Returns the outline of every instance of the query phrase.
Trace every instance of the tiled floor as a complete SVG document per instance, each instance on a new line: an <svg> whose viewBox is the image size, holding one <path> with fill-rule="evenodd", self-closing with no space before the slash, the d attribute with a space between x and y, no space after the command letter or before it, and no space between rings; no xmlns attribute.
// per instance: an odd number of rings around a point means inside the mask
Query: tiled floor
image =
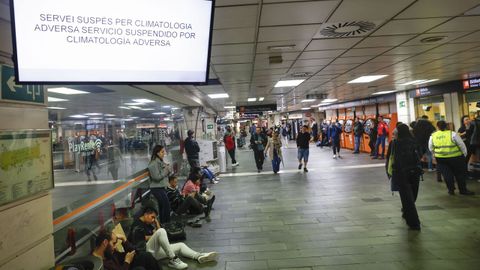
<svg viewBox="0 0 480 270"><path fill-rule="evenodd" d="M322 149L311 146L309 172L304 173L296 169L296 149L288 149L284 151L285 166L279 175L273 175L268 159L263 173L257 174L251 151L238 151L237 156L240 164L230 175L222 176L222 182L212 187L217 195L211 223L204 224L202 228L188 228L187 245L202 251L217 250L220 254L219 262L202 265L186 260L190 265L189 269L316 269L436 269L480 269L480 196L467 197L458 195L449 197L444 183L437 183L433 173L426 173L425 180L421 185L417 205L422 225L422 232L409 231L400 214L400 200L398 194L392 196L381 161L372 161L366 154L354 155L349 151L343 151L343 159L333 160L329 147ZM480 184L475 181L468 181L469 188L480 194Z"/></svg>

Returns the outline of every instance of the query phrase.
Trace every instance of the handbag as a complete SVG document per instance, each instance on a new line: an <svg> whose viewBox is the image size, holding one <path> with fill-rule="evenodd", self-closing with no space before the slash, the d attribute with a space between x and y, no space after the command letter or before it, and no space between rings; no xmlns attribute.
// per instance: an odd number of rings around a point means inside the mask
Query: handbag
<svg viewBox="0 0 480 270"><path fill-rule="evenodd" d="M164 224L162 226L166 231L167 232L167 236L170 242L175 242L182 241L186 240L185 223L177 221L172 221L172 222Z"/></svg>

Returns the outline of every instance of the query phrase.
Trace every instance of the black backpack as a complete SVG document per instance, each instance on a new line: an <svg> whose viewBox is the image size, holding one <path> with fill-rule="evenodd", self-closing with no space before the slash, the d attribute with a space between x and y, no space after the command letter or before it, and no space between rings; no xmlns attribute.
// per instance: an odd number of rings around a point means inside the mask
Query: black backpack
<svg viewBox="0 0 480 270"><path fill-rule="evenodd" d="M395 146L395 169L401 172L406 175L413 177L419 177L423 175L423 170L421 164L421 156L419 153L418 147L414 141L409 139L410 140L398 141L397 139Z"/></svg>

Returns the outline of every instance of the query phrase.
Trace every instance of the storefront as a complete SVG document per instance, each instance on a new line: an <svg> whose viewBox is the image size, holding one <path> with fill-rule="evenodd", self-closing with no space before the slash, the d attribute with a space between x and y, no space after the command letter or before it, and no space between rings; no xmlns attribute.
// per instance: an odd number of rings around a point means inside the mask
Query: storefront
<svg viewBox="0 0 480 270"><path fill-rule="evenodd" d="M410 98L413 98L414 104L415 120L425 115L435 126L438 121L443 120L453 124L454 128L458 128L462 110L459 105L459 92L462 88L461 81L453 81L453 82L425 87L420 87L410 91L409 94Z"/></svg>

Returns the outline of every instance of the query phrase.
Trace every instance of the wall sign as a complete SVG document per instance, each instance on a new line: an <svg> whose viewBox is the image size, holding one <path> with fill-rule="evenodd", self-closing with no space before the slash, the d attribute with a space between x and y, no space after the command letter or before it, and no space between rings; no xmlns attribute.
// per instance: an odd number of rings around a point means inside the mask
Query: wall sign
<svg viewBox="0 0 480 270"><path fill-rule="evenodd" d="M23 131L0 131L0 205L6 204L20 199L28 197L40 192L52 189L53 185L52 148L51 130L25 130Z"/></svg>
<svg viewBox="0 0 480 270"><path fill-rule="evenodd" d="M24 85L16 84L15 79L14 69L12 67L4 66L0 66L1 72L1 84L0 88L1 92L1 100L7 101L11 101L21 103L44 105L45 103L45 98L44 89L42 85Z"/></svg>
<svg viewBox="0 0 480 270"><path fill-rule="evenodd" d="M469 90L473 89L480 88L480 78L471 78L473 79L464 80L463 83L463 89L465 90Z"/></svg>
<svg viewBox="0 0 480 270"><path fill-rule="evenodd" d="M424 87L419 87L410 91L409 93L409 97L412 98L429 96L440 95L447 93L459 91L462 87L462 81L451 81L453 82L449 82L442 84L435 85Z"/></svg>

